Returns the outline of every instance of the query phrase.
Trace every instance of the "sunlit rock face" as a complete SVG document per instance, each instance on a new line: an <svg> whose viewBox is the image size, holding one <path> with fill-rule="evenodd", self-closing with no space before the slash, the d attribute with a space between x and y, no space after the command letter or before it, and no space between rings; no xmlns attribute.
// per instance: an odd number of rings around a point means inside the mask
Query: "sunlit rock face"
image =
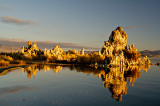
<svg viewBox="0 0 160 106"><path fill-rule="evenodd" d="M62 60L63 58L62 59L63 50L59 47L61 46L58 45L54 46L54 48L50 50L48 50L45 48L44 52L44 56L46 56L48 58L54 57L58 60Z"/></svg>
<svg viewBox="0 0 160 106"><path fill-rule="evenodd" d="M37 43L35 42L34 42L32 48L31 46L31 50L37 50L38 52L39 48L37 47Z"/></svg>
<svg viewBox="0 0 160 106"><path fill-rule="evenodd" d="M84 47L81 51L81 55L84 55Z"/></svg>
<svg viewBox="0 0 160 106"><path fill-rule="evenodd" d="M106 55L110 55L110 56L114 55L119 52L126 49L127 45L127 35L125 31L124 32L122 27L119 27L113 31L112 32L110 36L108 41L105 41L101 51L102 53L102 54Z"/></svg>
<svg viewBox="0 0 160 106"><path fill-rule="evenodd" d="M118 28L113 31L112 32L110 36L108 41L113 47L116 53L117 52L123 50L127 47L127 35L125 31L124 32L122 27L116 27Z"/></svg>
<svg viewBox="0 0 160 106"><path fill-rule="evenodd" d="M23 45L22 50L22 55L23 53L25 57L28 58L32 59L32 57L36 57L38 55L38 51L39 53L40 51L35 41L32 46L32 41L28 41L28 43L27 47L24 47Z"/></svg>
<svg viewBox="0 0 160 106"><path fill-rule="evenodd" d="M59 45L55 46L53 49L53 53L56 55L60 55L64 52L63 51L60 47Z"/></svg>
<svg viewBox="0 0 160 106"><path fill-rule="evenodd" d="M145 58L144 56L142 60L141 58L140 64L150 64L151 63L148 57L146 55Z"/></svg>
<svg viewBox="0 0 160 106"><path fill-rule="evenodd" d="M104 41L103 48L102 46L101 53L102 55L106 56L105 63L109 66L118 66L135 65L143 65L150 64L150 59L149 61L148 57L143 57L145 58L141 59L141 55L134 46L134 44L128 46L130 47L127 50L127 35L125 31L124 32L122 27L118 27L114 30L113 30L110 36L108 41Z"/></svg>
<svg viewBox="0 0 160 106"><path fill-rule="evenodd" d="M32 41L28 41L28 44L27 49L30 49L32 46Z"/></svg>

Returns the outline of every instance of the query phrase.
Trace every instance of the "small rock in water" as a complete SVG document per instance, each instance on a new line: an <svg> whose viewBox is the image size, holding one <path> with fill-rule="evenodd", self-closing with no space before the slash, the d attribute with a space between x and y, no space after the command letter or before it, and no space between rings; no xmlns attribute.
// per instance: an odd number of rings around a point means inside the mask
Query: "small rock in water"
<svg viewBox="0 0 160 106"><path fill-rule="evenodd" d="M158 66L160 66L160 63L155 64Z"/></svg>

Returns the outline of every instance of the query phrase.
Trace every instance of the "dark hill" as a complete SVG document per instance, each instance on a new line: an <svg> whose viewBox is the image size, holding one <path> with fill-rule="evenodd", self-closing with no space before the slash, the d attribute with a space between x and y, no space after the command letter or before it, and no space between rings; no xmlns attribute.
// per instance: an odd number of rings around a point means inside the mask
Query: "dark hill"
<svg viewBox="0 0 160 106"><path fill-rule="evenodd" d="M160 57L160 50L151 51L149 50L143 50L145 51L140 51L140 52L142 56L146 55L150 57Z"/></svg>

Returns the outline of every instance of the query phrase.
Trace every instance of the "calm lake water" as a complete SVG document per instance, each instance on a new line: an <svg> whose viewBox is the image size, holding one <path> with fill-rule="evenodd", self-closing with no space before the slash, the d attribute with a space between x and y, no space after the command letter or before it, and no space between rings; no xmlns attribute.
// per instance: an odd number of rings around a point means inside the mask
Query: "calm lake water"
<svg viewBox="0 0 160 106"><path fill-rule="evenodd" d="M0 106L48 106L52 105L61 106L100 106L105 105L103 106L124 105L129 106L134 105L138 106L138 105L142 106L143 105L147 106L160 105L160 73L160 67L158 66L130 67L126 69L119 68L103 69L96 69L87 67L83 67L79 66L78 67L70 66L65 66L43 65L38 65L33 65L7 70L1 69L0 78ZM159 61L160 60L152 59L152 63Z"/></svg>

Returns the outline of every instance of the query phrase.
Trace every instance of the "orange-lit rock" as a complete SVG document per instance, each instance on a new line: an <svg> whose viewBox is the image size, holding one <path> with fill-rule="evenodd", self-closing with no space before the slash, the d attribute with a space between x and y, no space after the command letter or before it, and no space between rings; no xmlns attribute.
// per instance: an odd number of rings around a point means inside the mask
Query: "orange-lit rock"
<svg viewBox="0 0 160 106"><path fill-rule="evenodd" d="M127 49L127 35L125 31L124 32L122 27L117 27L111 34L108 41L105 41L101 50L102 55L106 56L105 62L107 65L112 67L113 66L121 66L138 65L145 65L150 64L150 60L146 57L145 56L142 60L141 57L141 55L137 50L134 45L135 44L129 45L129 49Z"/></svg>

